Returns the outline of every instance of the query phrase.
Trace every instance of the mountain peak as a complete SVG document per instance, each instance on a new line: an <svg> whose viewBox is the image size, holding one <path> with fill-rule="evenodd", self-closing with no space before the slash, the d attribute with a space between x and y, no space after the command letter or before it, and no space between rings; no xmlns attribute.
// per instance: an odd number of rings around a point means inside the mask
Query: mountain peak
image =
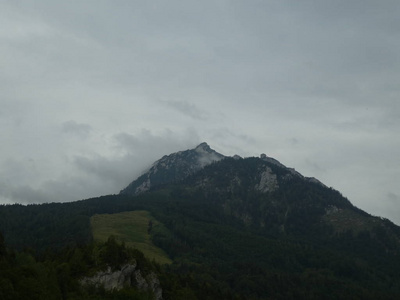
<svg viewBox="0 0 400 300"><path fill-rule="evenodd" d="M194 150L198 152L213 152L213 151L210 147L206 142L203 142L197 146Z"/></svg>
<svg viewBox="0 0 400 300"><path fill-rule="evenodd" d="M193 149L178 152L163 156L162 158L155 162L149 170L131 183L128 187L121 191L122 194L127 194L136 195L147 191L153 186L182 180L198 171L204 167L214 162L219 161L225 158L225 156L215 151L205 142L203 142Z"/></svg>

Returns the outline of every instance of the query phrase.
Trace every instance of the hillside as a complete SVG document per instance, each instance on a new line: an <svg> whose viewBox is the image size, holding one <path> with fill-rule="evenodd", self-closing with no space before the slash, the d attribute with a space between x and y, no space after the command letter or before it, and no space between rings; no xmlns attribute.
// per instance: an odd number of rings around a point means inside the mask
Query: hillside
<svg viewBox="0 0 400 300"><path fill-rule="evenodd" d="M110 236L114 236L118 240L122 242L129 247L135 248L144 253L144 254L149 260L153 260L160 264L168 264L172 262L164 252L164 251L153 244L150 233L155 232L162 232L167 229L146 211L138 211L140 210L111 214L97 214L91 217L91 225L93 237L95 241L105 242Z"/></svg>
<svg viewBox="0 0 400 300"><path fill-rule="evenodd" d="M400 228L388 220L372 216L353 205L337 191L327 187L316 179L304 177L296 171L265 155L250 158L228 157L218 154L204 143L193 149L168 155L158 161L120 194L68 203L24 206L14 205L0 207L0 224L7 246L21 250L28 247L41 253L88 244L94 239L106 240L108 234L117 235L122 240L129 236L153 245L163 250L173 263L154 267L158 271L164 299L398 299L400 295ZM164 226L163 230L148 230L150 213L153 221ZM97 232L96 217L104 227L101 233ZM127 215L135 219L126 223ZM146 189L138 189L145 182Z"/></svg>

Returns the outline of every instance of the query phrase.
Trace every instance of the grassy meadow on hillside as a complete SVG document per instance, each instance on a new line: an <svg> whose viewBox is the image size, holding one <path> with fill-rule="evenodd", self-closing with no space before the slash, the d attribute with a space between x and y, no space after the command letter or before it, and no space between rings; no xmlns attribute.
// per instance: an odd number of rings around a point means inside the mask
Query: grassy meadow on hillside
<svg viewBox="0 0 400 300"><path fill-rule="evenodd" d="M108 237L112 235L116 237L119 241L124 242L127 246L135 248L143 252L148 259L153 260L161 264L169 264L171 261L165 252L161 249L152 244L150 232L158 230L166 230L163 225L154 219L148 211L131 211L112 214L98 214L91 217L91 224L94 240L103 242L107 241Z"/></svg>

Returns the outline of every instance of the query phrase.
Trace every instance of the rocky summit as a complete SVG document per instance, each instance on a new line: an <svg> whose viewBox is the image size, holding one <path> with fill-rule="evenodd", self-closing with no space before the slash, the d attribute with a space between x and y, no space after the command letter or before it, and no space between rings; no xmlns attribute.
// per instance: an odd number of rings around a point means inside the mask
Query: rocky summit
<svg viewBox="0 0 400 300"><path fill-rule="evenodd" d="M138 178L130 183L127 187L119 193L123 195L138 195L144 192L148 191L152 188L174 182L178 182L196 173L212 163L218 162L224 159L231 158L235 160L239 160L244 159L237 155L230 157L217 152L210 147L205 141L193 149L181 151L164 156L158 160L143 174ZM268 165L272 165L288 172L287 176L294 176L309 182L317 183L323 186L326 186L314 177L305 177L298 172L293 168L288 168L277 160L262 153L259 158L264 163L260 170L257 171L259 180L255 187L258 191L271 191L278 187L276 176Z"/></svg>
<svg viewBox="0 0 400 300"><path fill-rule="evenodd" d="M126 188L121 191L121 194L137 195L147 191L152 187L173 182L179 181L193 174L211 163L219 161L225 158L225 156L210 148L210 147L207 143L203 142L193 149L181 151L164 156L153 164L148 171L132 182Z"/></svg>

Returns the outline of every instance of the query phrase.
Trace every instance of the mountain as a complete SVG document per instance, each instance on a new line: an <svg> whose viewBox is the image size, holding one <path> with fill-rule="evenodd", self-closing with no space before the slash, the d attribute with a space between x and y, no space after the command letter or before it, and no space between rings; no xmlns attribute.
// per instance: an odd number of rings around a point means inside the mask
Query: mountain
<svg viewBox="0 0 400 300"><path fill-rule="evenodd" d="M225 156L214 151L205 142L193 149L171 154L155 162L151 169L129 185L121 194L138 195L145 192L156 194L160 191L166 191L173 200L197 210L197 219L200 213L206 222L215 222L215 218L231 224L236 223L263 236L279 238L288 238L305 241L321 245L326 244L340 251L353 251L360 257L370 257L371 253L397 255L400 251L400 228L388 220L373 216L356 207L336 190L329 188L314 177L305 177L295 170L264 154L257 157L242 158L236 155L232 157ZM352 243L343 242L347 239L352 239Z"/></svg>
<svg viewBox="0 0 400 300"><path fill-rule="evenodd" d="M177 182L200 170L204 167L214 162L222 160L225 156L210 148L210 147L207 143L203 142L193 149L179 152L168 155L166 155L154 163L149 170L131 183L119 193L129 195L137 195L149 190L151 187L173 182Z"/></svg>
<svg viewBox="0 0 400 300"><path fill-rule="evenodd" d="M336 190L327 187L316 178L303 176L293 168L289 168L275 159L264 154L257 157L242 158L236 155L232 157L225 156L215 151L205 142L192 149L178 152L167 155L155 162L149 170L121 191L121 195L136 195L162 189L174 189L174 196L183 195L192 202L199 201L203 202L211 201L215 207L222 209L223 215L235 218L246 225L274 235L285 234L303 234L308 238L313 231L313 240L318 237L317 232L329 228L335 234L351 231L357 233L365 231L370 232L384 226L390 236L397 236L399 232L398 227L389 221L374 217L354 206ZM379 240L379 235L371 234Z"/></svg>
<svg viewBox="0 0 400 300"><path fill-rule="evenodd" d="M180 261L176 272L207 279L198 279L204 284L210 281L210 273L218 286L223 282L239 294L246 294L245 298L268 299L265 295L269 294L272 299L372 299L394 299L400 295L400 290L393 289L393 285L400 284L398 256L400 252L400 228L388 220L373 216L356 207L337 191L326 186L315 178L306 177L265 154L255 157L246 158L221 156L217 162L200 166L190 172L184 171L179 178L172 173L164 172L163 182L154 181L145 194L139 198L154 204L153 214L170 229L171 235L157 235L153 237L155 243L161 247L176 261ZM167 170L176 168L172 158L166 162ZM181 151L163 158L181 157ZM272 292L274 284L281 287ZM144 174L148 179L152 175ZM185 153L193 153L194 149ZM185 165L185 171L190 163Z"/></svg>
<svg viewBox="0 0 400 300"><path fill-rule="evenodd" d="M356 208L338 192L326 186L315 178L303 176L293 168L287 167L275 159L262 153L259 157L242 158L237 155L231 157L225 156L215 151L206 143L202 143L195 148L166 155L154 163L151 168L121 191L119 195L127 195L136 196L146 192L178 185L180 190L195 191L198 198L201 193L203 198L213 200L218 207L222 207L226 215L234 216L248 225L258 226L276 234L290 231L304 231L309 228L304 223L315 226L322 225L317 220L323 220L324 225L333 224L342 230L349 229L357 224L349 220L364 218L369 215ZM347 221L340 224L334 223L343 216ZM188 193L187 198L191 199L195 196Z"/></svg>
<svg viewBox="0 0 400 300"><path fill-rule="evenodd" d="M82 245L90 244L93 239L93 217L101 213L114 218L124 218L124 236L140 237L127 216L118 212L143 211L154 221L142 224L155 247L162 249L173 263L149 268L158 275L164 299L400 299L400 227L385 219L373 216L355 206L338 192L314 178L305 177L295 170L264 154L257 157L224 156L203 143L195 148L166 155L152 165L148 170L118 194L68 203L54 203L27 206L11 205L0 207L0 229L4 234L6 245L20 251L25 248L34 249L40 254L67 249L69 276L74 280L90 275L86 270L92 271L100 250L91 246L86 250L75 250ZM75 261L84 257L90 266L77 268ZM115 259L110 250L109 259ZM6 278L3 285L10 286ZM0 257L2 251L0 235Z"/></svg>

